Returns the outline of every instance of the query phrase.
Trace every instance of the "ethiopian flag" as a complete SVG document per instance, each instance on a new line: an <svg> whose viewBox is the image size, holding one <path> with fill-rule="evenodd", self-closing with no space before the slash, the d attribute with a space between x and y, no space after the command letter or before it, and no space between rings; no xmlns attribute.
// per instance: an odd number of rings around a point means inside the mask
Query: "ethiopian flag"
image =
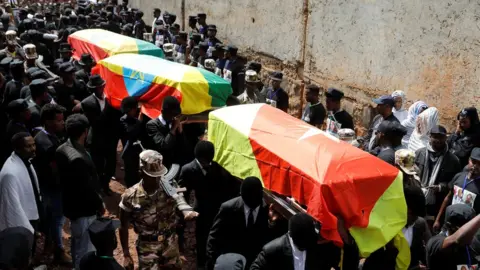
<svg viewBox="0 0 480 270"><path fill-rule="evenodd" d="M406 269L410 261L409 247L401 231L407 221L407 209L403 191L402 176L396 168L367 153L273 107L265 104L253 104L228 107L213 111L209 114L208 139L216 146L215 160L234 175L243 179L249 176L255 176L261 179L265 188L278 194L294 198L299 203L307 206L307 213L322 223L321 232L322 237L342 246L342 241L337 229L337 216L341 216L344 220L347 228L356 241L362 256L366 257L392 240L400 251L397 260L398 269Z"/></svg>
<svg viewBox="0 0 480 270"><path fill-rule="evenodd" d="M228 96L233 92L229 82L209 71L202 69L169 61L148 55L126 54L118 54L99 61L92 73L99 74L106 82L105 93L107 98L114 107L119 108L122 99L128 96L136 96L142 105L142 111L152 119L160 115L163 98L167 96L175 96L181 103L182 114L191 115L201 113L216 108L225 106Z"/></svg>
<svg viewBox="0 0 480 270"><path fill-rule="evenodd" d="M90 53L96 62L97 62L110 56L128 53L148 55L164 58L163 50L157 47L152 43L122 35L102 29L88 29L75 32L68 37L68 41L74 50L74 58L79 59L83 53Z"/></svg>

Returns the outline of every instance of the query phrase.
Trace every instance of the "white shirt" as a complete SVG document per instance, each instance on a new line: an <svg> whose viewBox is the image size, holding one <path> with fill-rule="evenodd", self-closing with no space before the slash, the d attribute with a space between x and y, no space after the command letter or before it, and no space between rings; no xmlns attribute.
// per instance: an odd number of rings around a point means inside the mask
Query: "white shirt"
<svg viewBox="0 0 480 270"><path fill-rule="evenodd" d="M402 230L402 234L403 232L404 236L406 239L410 247L412 245L413 235L413 225L412 225L408 227L404 227Z"/></svg>
<svg viewBox="0 0 480 270"><path fill-rule="evenodd" d="M248 217L250 212L250 208L245 204L244 205L244 211L246 224L248 227ZM255 224L258 214L259 210L259 206L258 206L253 210L253 214L254 222Z"/></svg>
<svg viewBox="0 0 480 270"><path fill-rule="evenodd" d="M98 98L95 94L93 94L95 98L96 98L100 105L101 109L101 111L103 111L105 107L105 96L103 96L103 99Z"/></svg>
<svg viewBox="0 0 480 270"><path fill-rule="evenodd" d="M201 169L204 176L206 175L207 171L206 171L198 160L199 159L195 159L196 163L198 164Z"/></svg>
<svg viewBox="0 0 480 270"><path fill-rule="evenodd" d="M164 119L162 115L158 115L160 116L158 118L160 122L164 125L168 124L167 123L165 119ZM173 127L172 126L171 122L169 125L169 128Z"/></svg>
<svg viewBox="0 0 480 270"><path fill-rule="evenodd" d="M292 253L294 261L294 270L305 270L306 252L307 251L302 251L297 248L293 242L292 238L289 236L288 236L290 244L292 248Z"/></svg>
<svg viewBox="0 0 480 270"><path fill-rule="evenodd" d="M24 227L33 232L33 228L30 224L29 220L37 220L39 217L34 193L28 170L24 163L19 156L12 152L12 154L5 163L0 173L0 231L12 227ZM38 188L38 181L33 166L30 165L36 182Z"/></svg>

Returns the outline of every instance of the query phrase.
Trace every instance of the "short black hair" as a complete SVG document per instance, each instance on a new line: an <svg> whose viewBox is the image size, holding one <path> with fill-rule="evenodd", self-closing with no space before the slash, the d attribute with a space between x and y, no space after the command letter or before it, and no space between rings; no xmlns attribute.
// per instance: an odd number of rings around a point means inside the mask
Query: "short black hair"
<svg viewBox="0 0 480 270"><path fill-rule="evenodd" d="M194 150L195 157L198 159L204 159L209 161L213 160L215 152L214 144L209 141L204 141L202 140L197 143Z"/></svg>
<svg viewBox="0 0 480 270"><path fill-rule="evenodd" d="M177 98L176 98L172 96L169 96L165 97L162 103L162 111L176 113L180 114L181 112L181 108L180 103Z"/></svg>
<svg viewBox="0 0 480 270"><path fill-rule="evenodd" d="M136 109L138 106L138 102L136 98L131 96L124 98L121 103L121 111L124 113L126 113L132 109Z"/></svg>
<svg viewBox="0 0 480 270"><path fill-rule="evenodd" d="M33 136L30 133L26 132L19 132L12 136L11 143L13 147L13 149L19 149L23 147L25 143L25 138Z"/></svg>
<svg viewBox="0 0 480 270"><path fill-rule="evenodd" d="M63 106L56 104L48 103L43 106L40 113L41 123L44 124L45 124L46 121L50 120L54 120L57 114L63 114L66 110Z"/></svg>
<svg viewBox="0 0 480 270"><path fill-rule="evenodd" d="M417 186L409 185L404 187L404 194L407 206L416 216L424 217L426 215L425 202L425 196L421 188Z"/></svg>
<svg viewBox="0 0 480 270"><path fill-rule="evenodd" d="M311 84L306 86L306 90L310 91L316 94L319 94L320 92L320 87L314 84Z"/></svg>
<svg viewBox="0 0 480 270"><path fill-rule="evenodd" d="M33 87L30 87L30 91L32 99L34 100L39 97L43 96L47 91L47 87L41 86L37 86Z"/></svg>
<svg viewBox="0 0 480 270"><path fill-rule="evenodd" d="M72 139L78 139L90 126L88 119L82 114L73 114L68 117L65 124L66 128L67 136Z"/></svg>

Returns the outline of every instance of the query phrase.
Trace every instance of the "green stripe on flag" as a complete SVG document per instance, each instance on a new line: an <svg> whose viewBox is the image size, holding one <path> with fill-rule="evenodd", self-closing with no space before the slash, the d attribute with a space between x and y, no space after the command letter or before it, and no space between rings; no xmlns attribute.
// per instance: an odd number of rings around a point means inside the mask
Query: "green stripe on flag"
<svg viewBox="0 0 480 270"><path fill-rule="evenodd" d="M222 107L226 105L226 100L233 92L232 88L230 83L217 75L207 70L200 68L198 68L201 73L204 77L208 83L209 87L209 94L212 98L212 102L211 107Z"/></svg>
<svg viewBox="0 0 480 270"><path fill-rule="evenodd" d="M157 47L153 44L152 43L137 39L135 39L138 50L138 54L154 56L155 57L164 58L164 53L162 49Z"/></svg>

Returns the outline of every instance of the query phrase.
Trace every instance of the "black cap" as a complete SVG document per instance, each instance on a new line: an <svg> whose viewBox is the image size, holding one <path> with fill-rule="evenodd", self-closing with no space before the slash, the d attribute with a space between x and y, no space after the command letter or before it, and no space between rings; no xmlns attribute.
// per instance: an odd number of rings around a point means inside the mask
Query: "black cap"
<svg viewBox="0 0 480 270"><path fill-rule="evenodd" d="M198 15L197 13L197 18L206 18L206 14L204 13L199 13Z"/></svg>
<svg viewBox="0 0 480 270"><path fill-rule="evenodd" d="M59 52L72 52L73 50L70 44L68 43L61 43L59 47Z"/></svg>
<svg viewBox="0 0 480 270"><path fill-rule="evenodd" d="M197 33L193 33L190 37L191 40L193 40L198 43L200 40L201 42L201 34Z"/></svg>
<svg viewBox="0 0 480 270"><path fill-rule="evenodd" d="M335 88L329 88L326 93L326 97L329 98L331 98L335 100L340 100L344 97L344 93L341 91Z"/></svg>
<svg viewBox="0 0 480 270"><path fill-rule="evenodd" d="M204 50L207 51L209 47L208 43L206 42L200 42L198 45L199 48Z"/></svg>
<svg viewBox="0 0 480 270"><path fill-rule="evenodd" d="M23 99L18 99L11 101L7 106L7 110L8 114L12 115L16 115L24 111L28 110L28 108L29 106L27 101Z"/></svg>
<svg viewBox="0 0 480 270"><path fill-rule="evenodd" d="M11 227L5 229L0 232L0 265L7 267L4 269L19 269L27 264L30 258L33 245L34 237L33 233L29 230L23 227Z"/></svg>
<svg viewBox="0 0 480 270"><path fill-rule="evenodd" d="M392 96L390 95L384 95L379 98L375 99L373 99L373 102L379 105L389 105L393 107L394 105L394 100Z"/></svg>
<svg viewBox="0 0 480 270"><path fill-rule="evenodd" d="M82 66L86 65L90 65L94 63L94 60L92 56L88 53L83 53L81 56L79 62L78 60L78 64Z"/></svg>
<svg viewBox="0 0 480 270"><path fill-rule="evenodd" d="M197 16L189 16L189 21L197 21Z"/></svg>
<svg viewBox="0 0 480 270"><path fill-rule="evenodd" d="M232 45L228 45L226 48L226 51L233 53L235 53L239 50L238 49L237 47Z"/></svg>
<svg viewBox="0 0 480 270"><path fill-rule="evenodd" d="M91 76L90 75L87 85L88 88L95 88L100 87L105 85L106 81L102 79L102 78L99 74L95 74Z"/></svg>
<svg viewBox="0 0 480 270"><path fill-rule="evenodd" d="M271 73L270 78L273 80L278 81L282 81L283 79L283 73L279 71L275 71Z"/></svg>
<svg viewBox="0 0 480 270"><path fill-rule="evenodd" d="M447 130L445 129L446 128L440 125L437 125L433 127L430 132L432 134L436 134L445 135L447 134Z"/></svg>
<svg viewBox="0 0 480 270"><path fill-rule="evenodd" d="M187 33L182 31L181 33L180 31L178 35L182 38L186 40L187 38L188 33L187 35Z"/></svg>
<svg viewBox="0 0 480 270"><path fill-rule="evenodd" d="M262 66L261 63L253 61L251 61L247 63L246 68L248 70L253 70L257 72L257 73L261 71Z"/></svg>
<svg viewBox="0 0 480 270"><path fill-rule="evenodd" d="M154 8L154 12L160 12L162 11L158 8Z"/></svg>
<svg viewBox="0 0 480 270"><path fill-rule="evenodd" d="M480 161L480 148L476 147L472 150L470 157L470 159L478 161Z"/></svg>
<svg viewBox="0 0 480 270"><path fill-rule="evenodd" d="M29 85L29 86L32 92L35 89L43 89L47 90L47 81L44 79L34 79Z"/></svg>
<svg viewBox="0 0 480 270"><path fill-rule="evenodd" d="M3 58L0 62L0 65L3 66L10 65L10 64L13 60L13 58L6 56L8 57Z"/></svg>
<svg viewBox="0 0 480 270"><path fill-rule="evenodd" d="M26 74L28 78L32 78L32 76L34 73L40 71L38 70L42 70L40 68L36 67L31 67L26 70Z"/></svg>
<svg viewBox="0 0 480 270"><path fill-rule="evenodd" d="M217 31L217 29L216 25L211 24L210 26L209 24L207 30L212 31Z"/></svg>
<svg viewBox="0 0 480 270"><path fill-rule="evenodd" d="M22 67L23 69L23 66L24 62L18 59L14 59L10 64L10 69L14 69Z"/></svg>
<svg viewBox="0 0 480 270"><path fill-rule="evenodd" d="M407 134L407 131L405 127L404 127L399 123L395 121L382 121L378 128L378 131L386 135L387 136L400 136L402 137Z"/></svg>
<svg viewBox="0 0 480 270"><path fill-rule="evenodd" d="M460 227L464 225L476 216L476 214L475 210L471 207L465 204L459 204L455 204L451 205L446 208L445 217L445 223L448 223L450 227L451 226Z"/></svg>
<svg viewBox="0 0 480 270"><path fill-rule="evenodd" d="M63 74L67 74L75 71L75 69L73 65L69 62L65 62L67 63L62 63L59 67L59 72Z"/></svg>
<svg viewBox="0 0 480 270"><path fill-rule="evenodd" d="M88 231L90 238L97 240L104 239L108 240L108 237L115 236L115 232L120 226L120 222L119 220L115 220L108 218L102 217L104 218L99 218L94 221L93 222L88 228Z"/></svg>

